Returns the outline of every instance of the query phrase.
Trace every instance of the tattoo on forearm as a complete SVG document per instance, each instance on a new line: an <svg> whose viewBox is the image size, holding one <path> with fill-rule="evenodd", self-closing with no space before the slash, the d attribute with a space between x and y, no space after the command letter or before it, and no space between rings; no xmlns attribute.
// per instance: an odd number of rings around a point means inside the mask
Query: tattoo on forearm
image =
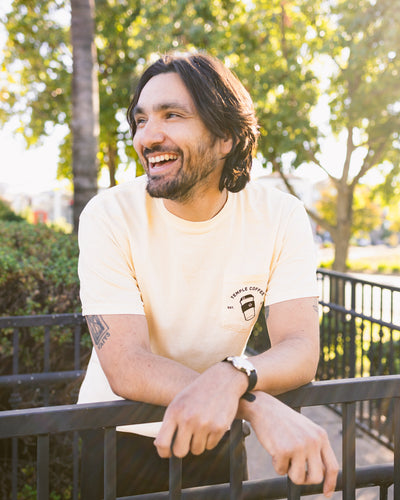
<svg viewBox="0 0 400 500"><path fill-rule="evenodd" d="M110 336L109 326L107 324L104 320L102 316L97 315L86 316L86 320L94 343L99 350L103 347L105 343Z"/></svg>
<svg viewBox="0 0 400 500"><path fill-rule="evenodd" d="M314 312L315 311L318 315L319 311L318 302L316 299L313 305Z"/></svg>

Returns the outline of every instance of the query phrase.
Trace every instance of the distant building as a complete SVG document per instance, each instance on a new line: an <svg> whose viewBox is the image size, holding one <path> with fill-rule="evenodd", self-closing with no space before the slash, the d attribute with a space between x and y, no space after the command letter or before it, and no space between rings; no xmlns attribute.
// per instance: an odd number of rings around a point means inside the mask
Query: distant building
<svg viewBox="0 0 400 500"><path fill-rule="evenodd" d="M65 222L72 225L72 208L73 200L72 193L66 187L62 186L55 189L33 194L29 194L21 192L13 192L7 185L3 184L0 187L0 196L9 202L13 210L19 214L29 211L32 215L34 223L41 222Z"/></svg>

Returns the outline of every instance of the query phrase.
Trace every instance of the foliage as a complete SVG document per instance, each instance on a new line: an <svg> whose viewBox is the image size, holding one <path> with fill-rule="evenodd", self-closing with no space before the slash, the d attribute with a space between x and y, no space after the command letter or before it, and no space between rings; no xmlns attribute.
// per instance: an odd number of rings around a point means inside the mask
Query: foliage
<svg viewBox="0 0 400 500"><path fill-rule="evenodd" d="M353 205L353 213L351 231L351 236L361 237L366 234L381 226L384 215L384 211L379 201L378 195L374 197L369 188L365 185L359 185L355 187ZM336 202L337 204L336 190L333 188L321 191L320 198L316 204L317 212L332 226L337 226L337 217Z"/></svg>
<svg viewBox="0 0 400 500"><path fill-rule="evenodd" d="M400 33L398 29L400 12L393 0L328 1L258 0L251 2L240 0L199 0L193 4L182 0L137 2L117 2L110 0L97 0L96 5L96 41L99 69L100 111L100 147L98 157L100 166L109 168L111 184L115 182L115 171L136 161L124 115L136 81L145 66L161 53L173 49L181 51L203 49L220 58L235 71L252 95L260 122L261 132L259 151L262 162L283 174L307 161L313 162L331 177L335 190L333 201L337 220L312 213L318 224L330 232L336 247L335 268L344 270L353 223L358 226L355 190L367 172L385 165L384 199L389 199L397 189L400 164L400 88L397 83L400 70ZM7 79L2 94L9 97L0 106L0 123L19 116L20 129L30 145L51 131L53 126L70 122L71 54L68 37L68 19L69 0L40 0L34 3L15 0L4 23L9 33L3 67ZM337 158L339 173L331 171L319 151L323 140L333 135L346 142L345 158ZM67 133L61 151L59 175L71 176L70 137ZM313 119L321 93L328 110L326 123L317 122Z"/></svg>
<svg viewBox="0 0 400 500"><path fill-rule="evenodd" d="M0 199L0 221L9 221L20 222L24 220L21 216L18 215L11 209L9 204L4 200Z"/></svg>
<svg viewBox="0 0 400 500"><path fill-rule="evenodd" d="M76 237L56 231L42 224L34 226L24 222L8 222L0 221L0 315L17 315L62 313L79 311L79 306L77 266L78 252Z"/></svg>
<svg viewBox="0 0 400 500"><path fill-rule="evenodd" d="M318 37L309 42L310 50L304 50L304 38L313 20L314 7L321 3L304 0L298 3L260 0L252 3L234 0L200 0L194 4L181 0L166 1L132 2L128 6L123 2L100 0L96 4L96 40L99 68L100 112L100 148L98 157L101 167L108 166L112 184L117 168L136 160L124 115L136 81L144 66L158 54L172 49L182 51L203 49L223 59L238 75L253 96L261 124L260 148L267 162L276 168L281 164L283 154L293 151L291 163L296 167L304 160L303 143L312 143L318 149L315 139L316 129L310 125L309 115L318 93L315 78L309 65ZM56 22L66 16L69 6L68 0L43 0L26 6L24 0L15 0L5 23L9 36L4 62L7 76L16 80L7 84L8 102L1 108L0 121L5 122L12 116L20 118L20 130L31 144L58 124L70 123L71 54L66 23ZM71 176L70 138L67 133L61 152L59 173ZM45 26L50 28L50 44L43 30ZM16 69L15 60L22 61Z"/></svg>
<svg viewBox="0 0 400 500"><path fill-rule="evenodd" d="M326 37L321 52L324 56L329 78L326 91L329 98L329 126L326 133L342 137L346 141L345 154L339 175L331 173L318 155L313 153L313 161L328 173L336 189L335 202L336 221L333 225L330 221L314 214L314 218L331 233L336 249L334 268L344 271L354 214L354 193L356 188L369 171L385 164L389 170L386 174L388 179L385 187L387 196L391 195L394 187L393 180L399 172L400 164L400 87L397 82L400 71L400 34L397 28L400 18L398 6L390 0L378 0L374 2L367 0L353 1L337 0L324 5L330 5L331 28L330 35ZM326 12L320 15L325 18Z"/></svg>

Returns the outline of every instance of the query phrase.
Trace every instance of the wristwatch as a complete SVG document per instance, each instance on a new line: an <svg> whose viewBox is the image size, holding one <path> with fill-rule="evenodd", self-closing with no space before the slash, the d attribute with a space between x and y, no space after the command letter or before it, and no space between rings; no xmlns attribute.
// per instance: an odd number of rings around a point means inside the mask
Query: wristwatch
<svg viewBox="0 0 400 500"><path fill-rule="evenodd" d="M246 392L247 393L252 390L255 386L257 382L257 372L253 364L246 358L242 356L229 356L222 361L227 362L232 364L236 369L243 372L247 374L248 378L248 386Z"/></svg>

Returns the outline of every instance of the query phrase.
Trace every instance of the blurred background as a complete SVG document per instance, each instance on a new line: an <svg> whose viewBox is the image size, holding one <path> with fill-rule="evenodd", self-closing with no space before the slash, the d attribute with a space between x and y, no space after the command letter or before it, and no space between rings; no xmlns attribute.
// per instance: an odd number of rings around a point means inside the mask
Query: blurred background
<svg viewBox="0 0 400 500"><path fill-rule="evenodd" d="M400 3L392 0L198 0L192 3L184 1L86 0L3 0L0 9L1 70L0 75L0 199L12 210L32 223L46 223L68 232L76 230L79 213L96 191L125 181L143 173L132 147L125 114L138 77L146 66L164 52L205 50L220 59L237 74L253 98L261 128L260 142L253 169L254 178L290 192L303 200L310 216L319 251L319 264L340 271L351 270L394 274L400 272L399 242L400 226L400 84Z"/></svg>

